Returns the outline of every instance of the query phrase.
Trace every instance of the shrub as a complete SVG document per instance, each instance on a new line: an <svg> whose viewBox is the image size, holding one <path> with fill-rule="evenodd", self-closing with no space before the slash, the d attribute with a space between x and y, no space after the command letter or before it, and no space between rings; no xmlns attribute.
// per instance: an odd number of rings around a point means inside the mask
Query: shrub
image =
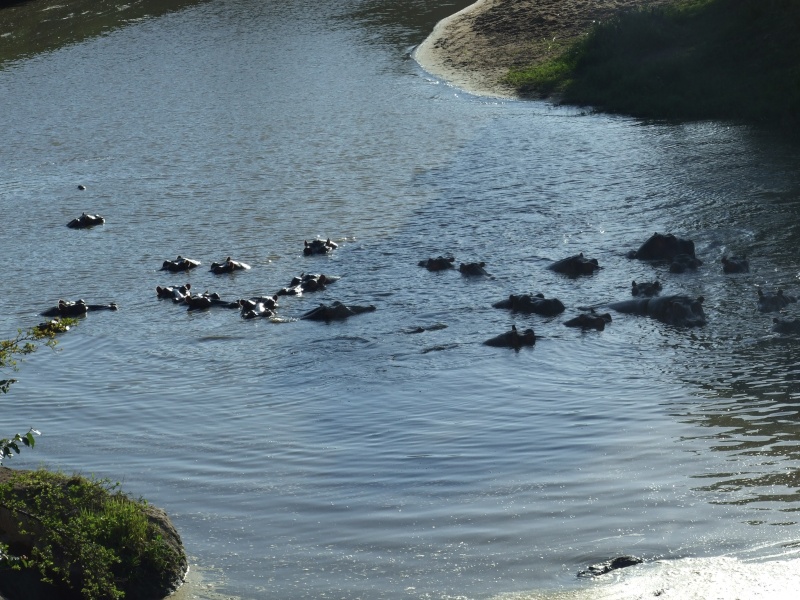
<svg viewBox="0 0 800 600"><path fill-rule="evenodd" d="M174 528L143 500L133 500L118 490L119 485L108 481L45 471L11 471L3 468L5 482L0 483L0 507L15 518L18 528L14 541L6 547L6 553L17 559L7 561L9 568L19 572L37 572L40 580L57 588L67 588L77 597L92 600L163 597L181 580L186 568L186 559Z"/></svg>

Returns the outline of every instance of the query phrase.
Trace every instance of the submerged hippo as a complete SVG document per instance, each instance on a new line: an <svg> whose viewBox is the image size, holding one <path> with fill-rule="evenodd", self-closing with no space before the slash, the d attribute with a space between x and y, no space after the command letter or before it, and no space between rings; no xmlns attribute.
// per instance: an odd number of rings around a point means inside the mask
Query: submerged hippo
<svg viewBox="0 0 800 600"><path fill-rule="evenodd" d="M601 268L598 263L597 259L586 259L582 253L554 262L546 268L550 270L567 275L571 277L576 277L582 275L591 275L597 270Z"/></svg>
<svg viewBox="0 0 800 600"><path fill-rule="evenodd" d="M613 303L608 306L614 310L621 313L642 315L651 317L668 324L681 327L702 326L706 324L706 318L702 307L703 297L694 299L681 295L671 295L671 296L637 299Z"/></svg>
<svg viewBox="0 0 800 600"><path fill-rule="evenodd" d="M580 328L584 330L589 329L595 329L598 331L604 331L606 324L613 322L610 313L596 314L593 310L589 313L581 313L576 317L564 322L564 326Z"/></svg>
<svg viewBox="0 0 800 600"><path fill-rule="evenodd" d="M634 280L632 284L631 292L633 296L640 296L651 297L659 294L662 289L661 283L657 280L653 282L646 282L638 283Z"/></svg>
<svg viewBox="0 0 800 600"><path fill-rule="evenodd" d="M40 316L55 317L74 317L83 315L90 311L107 310L117 311L119 306L115 303L105 304L88 304L82 299L73 302L59 299L58 304L42 312Z"/></svg>
<svg viewBox="0 0 800 600"><path fill-rule="evenodd" d="M335 300L331 305L327 305L321 304L316 308L309 311L300 317L300 319L321 321L342 320L355 315L375 311L376 307L372 305L364 306L351 305L347 306Z"/></svg>
<svg viewBox="0 0 800 600"><path fill-rule="evenodd" d="M247 300L240 300L239 303L241 307L241 316L243 319L268 318L273 316L276 305L273 298L268 299L274 302L268 302L260 301L263 299Z"/></svg>
<svg viewBox="0 0 800 600"><path fill-rule="evenodd" d="M781 310L787 306L788 304L797 302L797 297L785 295L782 289L778 289L774 294L764 293L760 287L758 290L758 310L761 312L776 312Z"/></svg>
<svg viewBox="0 0 800 600"><path fill-rule="evenodd" d="M749 272L749 262L745 256L722 256L721 262L723 265L723 272L726 274Z"/></svg>
<svg viewBox="0 0 800 600"><path fill-rule="evenodd" d="M263 305L268 310L273 311L277 309L278 305L278 296L276 295L270 296L255 297L248 299L240 299L237 304L243 311L250 310L255 310L259 305Z"/></svg>
<svg viewBox="0 0 800 600"><path fill-rule="evenodd" d="M509 309L515 312L532 313L548 316L554 316L566 310L563 304L559 299L555 298L546 299L543 294L539 293L534 295L510 295L508 299L493 304L493 308Z"/></svg>
<svg viewBox="0 0 800 600"><path fill-rule="evenodd" d="M233 301L223 300L218 293L205 291L201 294L187 294L183 301L188 306L188 310L203 310L215 307L234 309L240 309L239 301Z"/></svg>
<svg viewBox="0 0 800 600"><path fill-rule="evenodd" d="M506 347L518 350L524 346L534 346L536 338L533 329L527 329L522 334L518 333L515 325L512 325L511 330L507 332L485 341L484 345L496 347Z"/></svg>
<svg viewBox="0 0 800 600"><path fill-rule="evenodd" d="M66 226L70 228L88 228L103 224L105 223L105 219L99 215L91 215L83 212L81 216L70 221Z"/></svg>
<svg viewBox="0 0 800 600"><path fill-rule="evenodd" d="M164 270L172 272L176 272L187 271L195 268L201 264L199 261L182 257L179 254L175 261L171 261L167 260L163 262L161 270Z"/></svg>
<svg viewBox="0 0 800 600"><path fill-rule="evenodd" d="M419 261L418 265L432 272L445 270L454 268L455 257L445 257L441 255L435 258L429 258L425 260Z"/></svg>
<svg viewBox="0 0 800 600"><path fill-rule="evenodd" d="M459 271L462 275L469 276L491 276L485 269L485 262L474 262L472 263L461 263L459 267Z"/></svg>
<svg viewBox="0 0 800 600"><path fill-rule="evenodd" d="M786 334L800 334L800 319L773 317L773 326L772 330L777 333Z"/></svg>
<svg viewBox="0 0 800 600"><path fill-rule="evenodd" d="M232 260L230 256L220 263L212 262L209 270L215 274L220 274L231 273L240 270L248 270L251 268L248 264L241 262Z"/></svg>
<svg viewBox="0 0 800 600"><path fill-rule="evenodd" d="M327 254L339 247L339 246L328 238L327 240L314 239L311 242L305 241L303 253L307 256L321 254Z"/></svg>
<svg viewBox="0 0 800 600"><path fill-rule="evenodd" d="M633 259L660 261L672 261L678 254L685 254L695 258L695 246L693 241L679 238L672 234L662 234L656 233L642 244L638 250L628 252L627 257Z"/></svg>
<svg viewBox="0 0 800 600"><path fill-rule="evenodd" d="M277 295L302 295L303 293L310 292L322 291L326 289L328 285L337 281L341 277L331 276L327 276L323 274L307 274L303 273L298 277L294 277L288 286L278 291Z"/></svg>
<svg viewBox="0 0 800 600"><path fill-rule="evenodd" d="M683 273L689 270L693 271L703 264L701 260L695 257L685 253L675 255L671 261L669 269L671 273Z"/></svg>
<svg viewBox="0 0 800 600"><path fill-rule="evenodd" d="M190 294L191 286L190 282L180 286L157 286L156 290L158 298L165 299L171 299L177 303L185 302L185 297Z"/></svg>

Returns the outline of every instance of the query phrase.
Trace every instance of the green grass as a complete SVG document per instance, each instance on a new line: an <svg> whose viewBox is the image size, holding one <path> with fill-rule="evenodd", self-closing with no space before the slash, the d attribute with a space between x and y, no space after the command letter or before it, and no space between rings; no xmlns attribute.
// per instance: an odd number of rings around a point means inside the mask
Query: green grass
<svg viewBox="0 0 800 600"><path fill-rule="evenodd" d="M544 64L510 71L507 79L524 96L539 96L556 94L566 103L591 105L603 110L656 119L695 119L718 118L767 123L797 129L800 123L800 4L791 0L685 0L666 7L627 12L598 25L559 56Z"/></svg>
<svg viewBox="0 0 800 600"><path fill-rule="evenodd" d="M140 584L147 580L166 578L161 584L168 588L176 576L181 577L185 561L182 551L164 539L163 532L150 518L146 501L130 499L107 481L38 470L14 472L10 480L0 486L0 506L10 510L20 522L21 529L31 534L33 542L16 544L5 551L11 558L4 562L19 571L35 572L41 581L72 589L77 597L94 600L140 596ZM1 577L11 576L7 570Z"/></svg>

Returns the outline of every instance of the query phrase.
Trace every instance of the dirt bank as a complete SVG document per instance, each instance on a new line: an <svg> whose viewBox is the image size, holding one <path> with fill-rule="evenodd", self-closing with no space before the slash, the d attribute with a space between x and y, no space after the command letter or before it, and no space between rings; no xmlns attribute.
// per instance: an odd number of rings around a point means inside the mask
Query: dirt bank
<svg viewBox="0 0 800 600"><path fill-rule="evenodd" d="M502 81L510 67L528 65L542 61L550 57L567 43L586 32L595 21L606 20L616 12L633 8L666 4L673 0L480 0L474 4L439 23L431 34L415 51L414 57L426 71L456 86L476 94L505 97L515 97L515 91Z"/></svg>

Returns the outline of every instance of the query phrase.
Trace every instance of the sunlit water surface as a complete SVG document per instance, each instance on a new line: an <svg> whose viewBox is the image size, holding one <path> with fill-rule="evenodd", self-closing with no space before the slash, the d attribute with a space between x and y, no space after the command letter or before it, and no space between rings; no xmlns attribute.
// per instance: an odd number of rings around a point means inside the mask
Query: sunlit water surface
<svg viewBox="0 0 800 600"><path fill-rule="evenodd" d="M216 0L105 31L104 35L6 64L0 72L3 130L0 148L0 202L3 207L0 329L5 337L41 321L37 314L61 298L120 303L119 312L90 313L58 346L26 359L4 407L4 435L34 426L44 432L35 449L13 460L14 467L48 466L122 481L124 489L168 510L195 565L218 593L243 598L481 598L546 590L580 594L594 585L574 576L584 566L622 553L657 559L793 560L798 542L798 341L771 334L771 316L756 312L756 286L798 292L799 152L768 135L723 123L651 124L537 103L473 98L427 76L408 55L438 19L468 3ZM629 298L631 281L659 278L668 292L704 295L709 322L703 329L683 330L619 314L605 331L581 333L561 324L582 306ZM325 293L281 300L280 315L290 322L243 321L235 311L194 312L156 298L155 286L184 283L232 298L274 293L302 271L342 276ZM656 230L693 238L705 266L685 276L623 257ZM558 296L568 309L556 319L510 314L490 306L513 292ZM375 304L376 312L333 324L293 320L319 302ZM455 272L429 273L416 262L444 252L463 262L484 261L493 278L470 281ZM551 261L579 252L598 259L603 269L591 277L571 281L545 269ZM481 345L514 323L539 335L535 348L514 352ZM179 254L202 260L203 266L185 276L158 271L162 262ZM303 239L332 237L341 247L329 257L303 257ZM747 253L751 273L724 277L718 260L725 253ZM254 266L251 271L219 277L206 266L229 255ZM92 230L69 230L64 225L83 211L102 214L108 222Z"/></svg>

